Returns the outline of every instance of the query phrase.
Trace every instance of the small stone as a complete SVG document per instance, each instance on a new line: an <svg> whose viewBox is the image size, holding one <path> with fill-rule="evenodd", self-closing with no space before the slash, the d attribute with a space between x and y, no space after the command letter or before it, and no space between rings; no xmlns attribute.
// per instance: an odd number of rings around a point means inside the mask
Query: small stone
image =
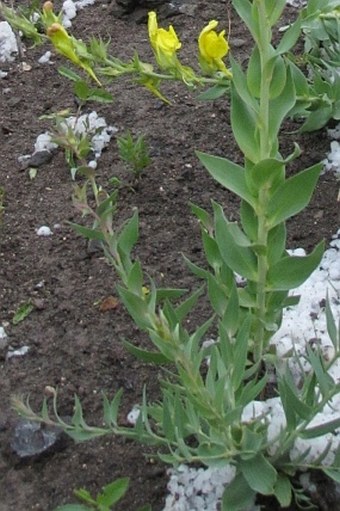
<svg viewBox="0 0 340 511"><path fill-rule="evenodd" d="M7 353L6 358L6 360L8 360L14 357L20 357L26 355L30 349L29 346L22 346L22 347L16 350L10 349L9 350Z"/></svg>
<svg viewBox="0 0 340 511"><path fill-rule="evenodd" d="M28 420L20 420L16 425L13 436L10 443L12 450L21 458L26 458L39 455L46 451L56 444L62 433L61 429L36 422Z"/></svg>
<svg viewBox="0 0 340 511"><path fill-rule="evenodd" d="M3 326L0 326L0 349L3 349L7 347L8 343L8 337L6 332Z"/></svg>
<svg viewBox="0 0 340 511"><path fill-rule="evenodd" d="M36 232L38 236L47 237L52 235L53 233L49 227L47 226L42 226L36 230Z"/></svg>

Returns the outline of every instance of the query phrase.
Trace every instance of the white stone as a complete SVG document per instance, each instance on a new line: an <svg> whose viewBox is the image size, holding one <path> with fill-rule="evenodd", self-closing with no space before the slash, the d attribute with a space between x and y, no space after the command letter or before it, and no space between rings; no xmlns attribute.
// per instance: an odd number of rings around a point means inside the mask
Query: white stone
<svg viewBox="0 0 340 511"><path fill-rule="evenodd" d="M43 237L47 237L52 235L53 233L49 227L47 226L40 226L36 231L37 235Z"/></svg>
<svg viewBox="0 0 340 511"><path fill-rule="evenodd" d="M15 56L18 52L18 48L16 38L14 33L11 27L8 22L2 21L0 24L0 62L6 62L6 61L10 62L14 60Z"/></svg>

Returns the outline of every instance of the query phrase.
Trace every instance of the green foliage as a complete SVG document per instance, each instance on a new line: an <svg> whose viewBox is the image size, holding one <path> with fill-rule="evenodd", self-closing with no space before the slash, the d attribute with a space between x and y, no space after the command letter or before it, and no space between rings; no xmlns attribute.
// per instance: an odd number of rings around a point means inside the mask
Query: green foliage
<svg viewBox="0 0 340 511"><path fill-rule="evenodd" d="M286 249L286 221L304 209L310 202L322 165L316 165L287 177L287 168L300 152L297 144L287 159L280 154L279 135L283 121L292 114L308 117L304 129L324 124L330 116L337 115L337 97L330 87L324 92L325 78L314 79L314 98L310 96L311 85L288 53L298 40L301 27L320 18L332 44L335 33L330 8L335 9L335 3L310 0L306 9L283 35L275 47L272 38L272 30L284 11L285 0L232 0L233 7L250 31L255 43L246 69L231 57L232 78L221 59L214 57L209 63L216 73L209 81L201 81L191 68L183 67L177 57L178 39L173 29L159 31L154 14L150 39L161 73L155 72L150 64L144 63L136 56L128 65L108 55L106 44L93 39L86 48L86 63L91 62L100 76L118 76L129 74L163 100L159 87L163 79L183 80L188 86L205 83L212 87L204 97L212 99L230 90L232 132L243 157L243 164L198 152L199 159L214 179L240 199L240 223L229 221L221 205L212 202L212 214L197 206L191 206L200 225L206 264L201 267L187 260L188 266L205 285L189 294L183 289L158 289L155 281L144 273L141 263L134 254L139 232L137 212L118 229L113 220L117 205L117 191L107 192L97 185L94 172L85 164L90 144L87 139L76 139L71 131L57 141L68 151L70 161L86 179L85 184L75 188L74 203L83 214L93 218L93 228L72 224L79 234L101 242L106 256L119 278L117 289L120 299L138 327L148 334L153 349L143 349L124 339L125 346L141 360L160 365L163 372L161 383L162 400L149 404L145 390L138 419L134 427L120 426L118 419L122 390L111 399L103 396L103 420L99 428L86 423L81 402L75 397L72 419L68 424L58 415L57 391L53 392L52 415L45 399L40 414L34 413L29 404L17 399L13 403L19 413L33 420L59 425L78 442L108 434L115 434L160 447L159 457L167 463L201 463L208 466L223 467L229 464L235 467L236 476L224 492L222 506L223 511L243 511L254 503L257 493L274 496L282 507L288 507L293 499L302 504L307 499L291 482L298 469L319 468L336 481L340 479L340 449L336 452L333 465L322 465L331 447L327 445L322 453L311 462L308 449L292 461L289 455L297 440L318 438L340 427L339 419L316 425L314 419L340 390L340 385L327 373L340 356L339 330L335 322L329 301L326 306L327 325L334 352L326 362L320 351L307 347L304 355L309 371L305 372L297 356L296 363L301 369L298 382L294 377L288 362L279 360L269 348L273 333L280 327L283 309L297 301L289 296L289 291L304 282L319 264L323 251L322 241L310 254L302 257L291 256ZM245 407L263 398L272 364L275 370L278 392L286 420L274 439L269 438L269 411L244 419ZM132 168L137 178L149 161L143 136L136 139L129 133L118 139L120 155ZM192 328L189 319L204 290L209 300L211 308L210 318ZM113 505L111 484L94 500L86 490L81 490L79 496L92 506ZM67 72L84 101L91 97L92 91L76 74ZM88 182L92 188L95 204L88 200ZM166 52L161 43L166 34L170 47ZM90 72L73 54L72 62ZM203 29L203 35L213 30L209 25ZM200 60L208 59L200 47ZM315 45L311 45L311 55L316 52ZM214 40L222 35L213 32ZM215 339L205 342L210 334Z"/></svg>
<svg viewBox="0 0 340 511"><path fill-rule="evenodd" d="M20 305L20 306L15 313L12 320L13 325L16 325L23 321L34 309L34 307L30 300L24 303Z"/></svg>
<svg viewBox="0 0 340 511"><path fill-rule="evenodd" d="M129 478L120 478L103 487L102 491L94 498L91 495L86 489L74 490L75 496L81 501L85 504L68 504L57 507L55 511L111 511L115 506L124 496L128 490L129 482ZM151 506L144 506L138 510L141 511L151 511Z"/></svg>
<svg viewBox="0 0 340 511"><path fill-rule="evenodd" d="M138 179L144 170L151 162L149 155L149 151L144 136L140 135L134 138L129 130L128 132L121 136L117 138L117 143L119 155L122 160L126 163L129 169L133 172L134 176Z"/></svg>

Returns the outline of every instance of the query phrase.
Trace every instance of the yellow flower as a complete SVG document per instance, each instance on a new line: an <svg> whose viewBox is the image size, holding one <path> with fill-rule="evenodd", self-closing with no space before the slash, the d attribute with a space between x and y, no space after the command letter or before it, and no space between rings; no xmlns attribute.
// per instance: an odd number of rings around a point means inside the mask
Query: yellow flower
<svg viewBox="0 0 340 511"><path fill-rule="evenodd" d="M181 44L173 27L170 25L168 29L158 28L156 12L152 11L148 15L148 30L150 42L155 54L159 66L163 69L178 67L178 63L176 55L176 51L181 48Z"/></svg>
<svg viewBox="0 0 340 511"><path fill-rule="evenodd" d="M63 26L59 23L55 22L50 25L47 29L47 35L58 52L67 58L76 65L83 69L100 85L101 85L94 72L89 64L84 57L86 54L86 46L81 42L70 36Z"/></svg>
<svg viewBox="0 0 340 511"><path fill-rule="evenodd" d="M198 39L199 51L199 59L201 67L204 73L211 75L216 73L218 71L222 72L231 78L231 73L226 67L222 59L229 53L229 44L225 37L225 29L218 34L215 30L218 24L217 20L212 20L201 32Z"/></svg>

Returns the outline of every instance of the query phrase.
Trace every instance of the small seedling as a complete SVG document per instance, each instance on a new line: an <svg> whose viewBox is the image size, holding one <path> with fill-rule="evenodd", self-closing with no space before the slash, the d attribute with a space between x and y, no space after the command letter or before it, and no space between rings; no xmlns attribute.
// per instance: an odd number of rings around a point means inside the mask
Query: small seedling
<svg viewBox="0 0 340 511"><path fill-rule="evenodd" d="M117 142L119 154L120 158L126 163L137 179L138 179L143 171L150 163L149 151L143 135L139 135L137 138L133 138L129 130L127 133L117 138Z"/></svg>
<svg viewBox="0 0 340 511"><path fill-rule="evenodd" d="M13 325L16 325L21 322L32 312L34 308L33 304L29 301L28 301L19 306L19 307L15 313L13 318L12 321Z"/></svg>
<svg viewBox="0 0 340 511"><path fill-rule="evenodd" d="M83 502L82 504L67 504L59 507L54 511L111 511L115 504L123 498L129 486L129 478L120 478L110 483L103 488L101 492L97 494L96 498L93 498L89 492L85 489L74 490L74 494L79 500ZM151 507L148 504L137 511L151 511Z"/></svg>

